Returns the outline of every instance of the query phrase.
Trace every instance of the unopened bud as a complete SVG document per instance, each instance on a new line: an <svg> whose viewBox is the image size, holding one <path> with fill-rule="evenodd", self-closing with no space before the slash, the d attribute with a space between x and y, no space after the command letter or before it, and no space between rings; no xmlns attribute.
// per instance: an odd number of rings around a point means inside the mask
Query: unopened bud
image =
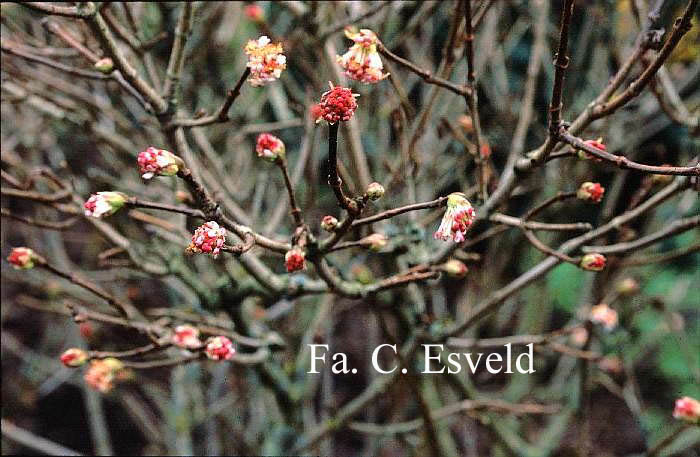
<svg viewBox="0 0 700 457"><path fill-rule="evenodd" d="M640 287L638 282L632 277L627 277L618 282L617 287L617 292L621 295L626 296L630 296L634 295L639 292Z"/></svg>
<svg viewBox="0 0 700 457"><path fill-rule="evenodd" d="M7 258L8 262L16 269L32 269L35 265L35 261L39 258L36 254L32 249L24 247L19 247L13 249Z"/></svg>
<svg viewBox="0 0 700 457"><path fill-rule="evenodd" d="M601 201L606 189L599 184L601 183L583 182L577 192L577 198L587 201L598 203Z"/></svg>
<svg viewBox="0 0 700 457"><path fill-rule="evenodd" d="M464 263L459 260L455 259L450 259L442 265L442 270L447 273L450 277L457 278L461 278L465 277L468 271L467 267Z"/></svg>
<svg viewBox="0 0 700 457"><path fill-rule="evenodd" d="M60 357L61 362L68 367L77 367L82 365L88 360L88 356L87 352L81 349L77 348L72 348L63 352L63 353Z"/></svg>
<svg viewBox="0 0 700 457"><path fill-rule="evenodd" d="M383 186L377 182L373 182L369 184L366 190L366 194L369 198L371 200L375 201L381 198L385 194L385 190Z"/></svg>
<svg viewBox="0 0 700 457"><path fill-rule="evenodd" d="M586 270L591 271L600 271L604 269L606 262L606 258L602 254L596 253L591 253L583 256L580 263L580 267Z"/></svg>
<svg viewBox="0 0 700 457"><path fill-rule="evenodd" d="M113 62L111 58L103 58L94 63L94 68L101 73L108 74L112 72L114 68L114 66Z"/></svg>
<svg viewBox="0 0 700 457"><path fill-rule="evenodd" d="M375 233L368 236L364 237L361 241L373 251L379 251L385 247L388 243L388 238L384 235L379 233Z"/></svg>
<svg viewBox="0 0 700 457"><path fill-rule="evenodd" d="M693 398L686 396L676 400L673 415L674 418L683 420L692 423L698 423L700 420L700 402Z"/></svg>
<svg viewBox="0 0 700 457"><path fill-rule="evenodd" d="M328 232L332 232L337 228L338 224L338 219L332 216L328 215L323 217L321 224L321 228L326 231Z"/></svg>

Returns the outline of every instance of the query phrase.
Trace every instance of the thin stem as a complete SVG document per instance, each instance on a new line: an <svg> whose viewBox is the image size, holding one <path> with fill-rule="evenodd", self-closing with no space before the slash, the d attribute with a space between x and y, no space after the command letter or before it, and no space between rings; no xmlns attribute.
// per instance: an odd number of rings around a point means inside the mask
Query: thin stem
<svg viewBox="0 0 700 457"><path fill-rule="evenodd" d="M560 128L559 138L564 142L569 144L575 148L583 150L609 163L612 163L622 169L630 169L647 173L670 175L681 175L688 176L693 175L700 176L700 163L690 167L660 166L654 166L642 164L632 161L623 156L615 155L586 144L583 140L571 134L565 127Z"/></svg>
<svg viewBox="0 0 700 457"><path fill-rule="evenodd" d="M412 211L424 209L435 208L443 206L447 200L448 197L440 197L432 201L412 204L384 211L375 215L355 220L352 223L352 227L369 224L383 220L392 218L398 215Z"/></svg>
<svg viewBox="0 0 700 457"><path fill-rule="evenodd" d="M337 122L333 124L329 124L328 149L328 166L329 172L328 179L328 183L331 187L341 208L345 209L351 214L355 214L359 211L356 203L345 195L342 189L342 181L339 176L338 171L337 148L339 123Z"/></svg>
<svg viewBox="0 0 700 457"><path fill-rule="evenodd" d="M250 74L250 68L246 68L233 89L229 90L223 104L214 114L195 119L174 119L167 128L186 127L193 127L210 125L216 123L221 123L226 122L230 119L228 113L230 108L240 94L241 89L244 83Z"/></svg>
<svg viewBox="0 0 700 457"><path fill-rule="evenodd" d="M301 215L301 211L296 202L294 192L293 185L290 178L288 171L287 163L285 159L277 160L277 163L281 170L283 175L285 184L289 198L290 203L291 213L297 227L303 226L303 219Z"/></svg>

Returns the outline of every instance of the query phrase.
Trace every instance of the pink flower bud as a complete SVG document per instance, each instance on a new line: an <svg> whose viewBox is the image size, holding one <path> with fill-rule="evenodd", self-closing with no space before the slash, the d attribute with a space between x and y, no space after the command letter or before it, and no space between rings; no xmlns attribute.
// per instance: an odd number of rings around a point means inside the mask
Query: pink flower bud
<svg viewBox="0 0 700 457"><path fill-rule="evenodd" d="M470 133L474 131L473 122L471 116L464 114L466 115L462 115L458 118L458 122L463 129L467 132Z"/></svg>
<svg viewBox="0 0 700 457"><path fill-rule="evenodd" d="M88 200L83 204L85 216L99 218L109 216L117 212L126 203L128 196L120 192L99 192L95 194L92 194Z"/></svg>
<svg viewBox="0 0 700 457"><path fill-rule="evenodd" d="M288 272L291 273L305 268L305 252L298 247L294 247L285 254L285 265Z"/></svg>
<svg viewBox="0 0 700 457"><path fill-rule="evenodd" d="M369 198L371 200L375 201L379 199L384 196L385 192L384 187L380 184L376 182L371 182L368 186L366 190L366 194Z"/></svg>
<svg viewBox="0 0 700 457"><path fill-rule="evenodd" d="M618 282L617 287L617 291L620 295L627 296L631 296L636 294L640 289L639 283L632 277L628 277Z"/></svg>
<svg viewBox="0 0 700 457"><path fill-rule="evenodd" d="M101 73L108 74L112 72L114 68L114 66L113 62L111 58L103 58L94 63L94 68Z"/></svg>
<svg viewBox="0 0 700 457"><path fill-rule="evenodd" d="M173 344L179 347L189 349L199 348L202 344L199 338L199 330L191 325L180 325L175 328L171 340Z"/></svg>
<svg viewBox="0 0 700 457"><path fill-rule="evenodd" d="M262 36L255 40L249 40L245 47L245 52L248 56L247 66L250 70L250 75L248 80L253 87L258 87L277 79L281 76L281 72L286 68L286 57L283 53L282 43L272 44L267 36Z"/></svg>
<svg viewBox="0 0 700 457"><path fill-rule="evenodd" d="M331 232L332 232L337 228L338 224L339 223L337 218L336 218L332 216L328 215L323 217L321 224L321 228L326 231Z"/></svg>
<svg viewBox="0 0 700 457"><path fill-rule="evenodd" d="M192 237L191 242L186 251L189 253L203 253L210 254L215 258L217 257L225 242L226 230L218 225L218 223L214 221L209 221L197 228Z"/></svg>
<svg viewBox="0 0 700 457"><path fill-rule="evenodd" d="M176 155L166 150L156 148L151 146L144 151L140 152L137 159L142 175L143 179L150 179L155 176L172 176L177 174L180 170L184 168L184 162Z"/></svg>
<svg viewBox="0 0 700 457"><path fill-rule="evenodd" d="M361 240L364 245L368 246L370 250L377 252L384 248L388 243L388 239L385 235L378 233L374 233L365 237Z"/></svg>
<svg viewBox="0 0 700 457"><path fill-rule="evenodd" d="M606 145L602 143L602 138L598 138L598 140L588 140L584 141L585 144L591 147L604 151L606 151ZM587 160L592 159L598 162L602 161L602 159L591 154L583 150L578 150L578 154L579 158Z"/></svg>
<svg viewBox="0 0 700 457"><path fill-rule="evenodd" d="M700 402L693 398L686 396L676 400L673 415L674 418L683 420L692 423L698 423L700 419Z"/></svg>
<svg viewBox="0 0 700 457"><path fill-rule="evenodd" d="M440 225L434 236L435 239L440 239L447 241L461 242L465 240L465 236L469 228L472 224L476 216L476 213L471 204L462 192L449 194L447 202L447 209L443 217Z"/></svg>
<svg viewBox="0 0 700 457"><path fill-rule="evenodd" d="M344 70L344 74L351 79L370 84L379 82L390 75L382 73L383 65L377 49L377 36L370 29L362 29L358 32L354 32L350 29L346 28L345 33L346 37L354 41L355 44L349 48L347 52L341 56L336 56L336 61Z"/></svg>
<svg viewBox="0 0 700 457"><path fill-rule="evenodd" d="M591 253L583 256L580 262L580 267L586 270L591 271L600 271L604 269L606 264L606 258L602 254L596 253Z"/></svg>
<svg viewBox="0 0 700 457"><path fill-rule="evenodd" d="M205 352L208 358L215 360L230 360L236 352L233 344L230 339L224 336L216 336L208 339L206 343Z"/></svg>
<svg viewBox="0 0 700 457"><path fill-rule="evenodd" d="M16 269L32 269L35 265L35 260L37 260L37 255L32 249L24 247L19 247L13 249L7 258L8 262Z"/></svg>
<svg viewBox="0 0 700 457"><path fill-rule="evenodd" d="M315 103L310 106L309 109L311 117L318 123L321 119L323 116L323 110L320 104L319 103Z"/></svg>
<svg viewBox="0 0 700 457"><path fill-rule="evenodd" d="M491 154L491 149L489 144L487 143L483 143L480 147L480 154L481 158L489 158Z"/></svg>
<svg viewBox="0 0 700 457"><path fill-rule="evenodd" d="M331 124L334 124L339 121L347 121L351 119L357 107L356 97L359 97L359 94L354 94L350 89L340 86L335 86L329 82L331 89L323 93L319 104L321 111L321 116L317 122L322 118Z"/></svg>
<svg viewBox="0 0 700 457"><path fill-rule="evenodd" d="M605 303L600 303L600 304L593 306L590 311L589 318L592 323L601 325L608 331L612 330L618 325L618 316L617 312Z"/></svg>
<svg viewBox="0 0 700 457"><path fill-rule="evenodd" d="M450 259L442 265L442 270L447 273L450 277L457 278L464 278L468 272L468 268L464 263L459 260L455 259Z"/></svg>
<svg viewBox="0 0 700 457"><path fill-rule="evenodd" d="M246 5L244 11L246 16L254 22L261 23L265 21L265 18L263 8L256 4L250 4Z"/></svg>
<svg viewBox="0 0 700 457"><path fill-rule="evenodd" d="M602 200L603 195L606 189L598 183L583 182L577 192L577 198L587 201L598 203Z"/></svg>
<svg viewBox="0 0 700 457"><path fill-rule="evenodd" d="M81 349L77 348L70 348L62 353L60 359L63 364L68 367L77 367L83 365L87 361L88 357L87 352Z"/></svg>
<svg viewBox="0 0 700 457"><path fill-rule="evenodd" d="M285 156L285 145L280 139L275 136L268 133L263 133L258 136L256 144L256 151L258 156L270 162L274 162L278 160L284 160Z"/></svg>

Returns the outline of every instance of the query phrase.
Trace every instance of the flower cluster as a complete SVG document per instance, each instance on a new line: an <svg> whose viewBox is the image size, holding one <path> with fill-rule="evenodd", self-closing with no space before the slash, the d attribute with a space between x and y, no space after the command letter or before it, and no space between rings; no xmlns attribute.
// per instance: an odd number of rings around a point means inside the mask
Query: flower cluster
<svg viewBox="0 0 700 457"><path fill-rule="evenodd" d="M587 201L598 203L601 201L605 191L605 188L600 185L600 183L584 182L577 191L577 198Z"/></svg>
<svg viewBox="0 0 700 457"><path fill-rule="evenodd" d="M591 253L583 256L580 262L580 267L586 270L591 271L600 271L604 269L606 264L606 258L602 254L596 253Z"/></svg>
<svg viewBox="0 0 700 457"><path fill-rule="evenodd" d="M321 228L326 231L328 232L332 232L337 228L338 224L338 219L333 216L327 215L328 216L324 216L321 222Z"/></svg>
<svg viewBox="0 0 700 457"><path fill-rule="evenodd" d="M340 86L335 86L329 81L330 90L323 93L317 110L319 114L315 122L320 122L321 118L334 125L337 121L347 121L351 119L358 105L356 99L360 95L354 93L348 88Z"/></svg>
<svg viewBox="0 0 700 457"><path fill-rule="evenodd" d="M247 66L251 73L248 79L252 86L257 87L263 86L265 83L273 81L277 79L281 76L281 72L286 68L286 60L281 43L273 44L267 36L262 36L255 40L249 40L245 47L245 52L248 56Z"/></svg>
<svg viewBox="0 0 700 457"><path fill-rule="evenodd" d="M345 32L346 37L355 42L343 56L336 56L337 63L341 65L344 70L344 74L351 79L370 84L379 82L389 76L389 73L383 74L383 64L377 50L377 37L375 33L368 29L362 29L358 32L354 32L346 27Z"/></svg>
<svg viewBox="0 0 700 457"><path fill-rule="evenodd" d="M202 344L199 338L199 330L191 325L180 325L175 328L171 340L173 345L187 349L192 349L199 348Z"/></svg>
<svg viewBox="0 0 700 457"><path fill-rule="evenodd" d="M32 249L24 247L19 247L12 250L6 260L11 264L13 268L18 269L30 269L34 267L34 263L37 259L37 255Z"/></svg>
<svg viewBox="0 0 700 457"><path fill-rule="evenodd" d="M224 336L215 336L217 337L212 337L207 340L205 350L207 357L213 360L230 360L236 352L232 342L230 339Z"/></svg>
<svg viewBox="0 0 700 457"><path fill-rule="evenodd" d="M191 242L187 249L187 252L202 253L212 254L213 257L216 258L225 242L226 230L218 225L218 223L214 221L209 221L198 227L192 237Z"/></svg>
<svg viewBox="0 0 700 457"><path fill-rule="evenodd" d="M618 323L618 313L606 303L601 303L592 307L589 314L589 318L593 323L601 325L607 330L609 331L615 328Z"/></svg>
<svg viewBox="0 0 700 457"><path fill-rule="evenodd" d="M257 137L256 146L256 150L258 157L262 158L270 162L274 162L278 160L284 160L285 156L285 144L277 137L268 133L262 133Z"/></svg>
<svg viewBox="0 0 700 457"><path fill-rule="evenodd" d="M683 420L692 423L698 423L700 420L700 402L693 398L686 396L676 400L673 415L674 418Z"/></svg>
<svg viewBox="0 0 700 457"><path fill-rule="evenodd" d="M144 179L150 179L155 176L172 176L177 174L180 170L184 168L184 162L176 155L166 150L156 148L151 146L144 151L140 152L137 159Z"/></svg>
<svg viewBox="0 0 700 457"><path fill-rule="evenodd" d="M300 248L295 246L290 250L286 252L285 257L285 264L286 268L289 273L304 269L305 267L305 252Z"/></svg>
<svg viewBox="0 0 700 457"><path fill-rule="evenodd" d="M115 380L119 371L123 369L124 367L123 363L117 359L111 357L100 360L95 360L91 361L89 367L84 376L84 379L87 384L94 389L102 393L107 393L113 389Z"/></svg>
<svg viewBox="0 0 700 457"><path fill-rule="evenodd" d="M447 241L461 242L465 240L465 235L475 218L475 211L471 204L463 193L458 192L448 195L447 208L440 225L434 236L435 239L440 239Z"/></svg>
<svg viewBox="0 0 700 457"><path fill-rule="evenodd" d="M124 193L111 191L109 192L100 192L91 195L89 199L84 204L84 212L85 216L99 218L109 216L117 212L125 204L128 197Z"/></svg>
<svg viewBox="0 0 700 457"><path fill-rule="evenodd" d="M87 352L81 349L77 348L70 348L62 353L60 359L63 364L68 367L77 367L82 365L88 360L88 356Z"/></svg>

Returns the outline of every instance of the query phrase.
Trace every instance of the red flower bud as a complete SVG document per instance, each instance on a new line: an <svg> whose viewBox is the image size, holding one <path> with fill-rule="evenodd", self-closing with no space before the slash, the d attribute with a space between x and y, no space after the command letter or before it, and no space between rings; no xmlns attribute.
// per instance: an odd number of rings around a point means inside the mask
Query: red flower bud
<svg viewBox="0 0 700 457"><path fill-rule="evenodd" d="M30 269L34 267L34 263L37 259L37 255L32 249L24 247L19 247L13 249L7 258L8 262L16 269Z"/></svg>
<svg viewBox="0 0 700 457"><path fill-rule="evenodd" d="M60 357L61 362L68 367L77 367L83 365L87 361L88 357L87 352L81 349L76 348L72 348L63 352L63 353Z"/></svg>
<svg viewBox="0 0 700 457"><path fill-rule="evenodd" d="M604 269L606 262L606 258L602 255L598 253L591 253L583 256L580 263L581 268L591 271L600 271Z"/></svg>
<svg viewBox="0 0 700 457"><path fill-rule="evenodd" d="M285 263L287 271L291 273L305 268L305 255L304 251L297 247L293 247L292 249L285 254Z"/></svg>
<svg viewBox="0 0 700 457"><path fill-rule="evenodd" d="M673 415L674 418L683 420L692 423L697 423L700 419L700 402L690 397L686 396L676 400Z"/></svg>
<svg viewBox="0 0 700 457"><path fill-rule="evenodd" d="M224 336L216 336L208 339L206 343L205 354L206 352L207 357L213 360L230 360L236 352L233 344L230 339Z"/></svg>
<svg viewBox="0 0 700 457"><path fill-rule="evenodd" d="M601 183L583 182L577 192L577 197L580 199L597 203L601 201L606 189L599 184Z"/></svg>
<svg viewBox="0 0 700 457"><path fill-rule="evenodd" d="M258 136L256 144L256 149L257 155L265 160L272 162L285 158L285 145L280 139L275 136L268 133L263 133Z"/></svg>
<svg viewBox="0 0 700 457"><path fill-rule="evenodd" d="M359 97L359 94L354 94L350 89L340 86L334 86L329 82L331 89L323 93L319 105L321 115L317 122L322 118L331 124L334 124L339 121L347 121L351 119L357 107L356 97Z"/></svg>

